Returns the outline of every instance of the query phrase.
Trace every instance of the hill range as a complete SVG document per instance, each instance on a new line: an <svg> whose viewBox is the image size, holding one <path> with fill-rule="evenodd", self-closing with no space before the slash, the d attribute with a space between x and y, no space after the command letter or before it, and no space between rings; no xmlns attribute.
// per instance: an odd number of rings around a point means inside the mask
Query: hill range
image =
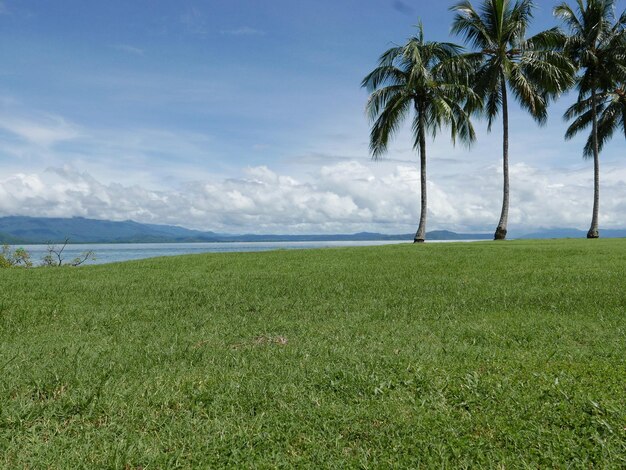
<svg viewBox="0 0 626 470"><path fill-rule="evenodd" d="M59 243L67 238L72 243L172 243L195 242L258 242L311 241L359 241L412 240L414 234L386 234L366 232L350 234L313 234L309 235L261 234L227 234L187 229L179 226L147 224L130 221L114 221L90 219L80 217L66 218L51 218L16 216L0 217L0 243L21 244ZM542 238L583 238L587 232L575 229L564 228L541 230L512 237L533 239ZM459 233L443 230L429 232L426 237L430 240L492 240L492 233ZM602 236L606 238L619 238L626 237L626 229L617 230L602 230Z"/></svg>

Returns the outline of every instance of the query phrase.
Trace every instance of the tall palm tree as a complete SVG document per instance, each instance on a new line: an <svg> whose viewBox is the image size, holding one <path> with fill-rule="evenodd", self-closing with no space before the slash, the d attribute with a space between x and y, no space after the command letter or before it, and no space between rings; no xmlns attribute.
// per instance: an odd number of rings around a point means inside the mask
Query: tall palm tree
<svg viewBox="0 0 626 470"><path fill-rule="evenodd" d="M600 175L599 155L601 149L619 125L619 120L624 121L625 101L621 84L626 82L626 74L625 33L626 15L616 18L614 11L614 0L577 0L575 9L564 3L557 6L554 12L565 24L569 31L564 49L579 72L576 78L576 87L578 91L578 101L567 110L564 117L568 120L574 119L566 133L566 138L570 139L591 125L591 132L583 152L584 158L594 158L594 201L591 225L586 238L599 238L599 209Z"/></svg>
<svg viewBox="0 0 626 470"><path fill-rule="evenodd" d="M380 57L378 66L362 80L362 85L371 93L365 110L373 124L370 137L370 150L374 160L379 159L387 150L390 139L399 129L406 118L412 114L412 131L414 138L414 149L419 153L421 178L421 213L418 229L414 239L416 243L425 241L427 210L426 143L428 134L435 136L442 126L450 127L452 142L458 139L468 144L475 140L475 134L470 118L471 108L477 106L478 98L469 86L470 67L468 63L460 58L461 47L450 43L428 42L424 39L423 27L420 23L416 37L411 37L405 45L391 48Z"/></svg>
<svg viewBox="0 0 626 470"><path fill-rule="evenodd" d="M482 61L474 81L475 89L484 101L484 109L490 131L495 118L502 112L503 136L503 201L501 214L494 238L498 240L505 240L507 233L509 202L509 89L522 107L542 126L547 120L547 106L550 100L572 85L573 67L559 50L564 36L555 28L526 39L526 33L533 16L533 0L483 0L478 10L468 1L463 1L452 7L455 14L452 29L453 33L461 35L476 51L470 55Z"/></svg>

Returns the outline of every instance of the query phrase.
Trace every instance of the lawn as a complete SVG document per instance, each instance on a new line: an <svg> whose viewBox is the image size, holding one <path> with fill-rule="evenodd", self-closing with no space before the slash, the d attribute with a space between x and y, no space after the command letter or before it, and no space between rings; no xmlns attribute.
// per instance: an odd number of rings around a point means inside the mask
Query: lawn
<svg viewBox="0 0 626 470"><path fill-rule="evenodd" d="M323 467L553 468L626 467L626 240L557 240L411 245L255 253L194 255L78 268L3 269L0 274L0 464L5 468L84 468Z"/></svg>

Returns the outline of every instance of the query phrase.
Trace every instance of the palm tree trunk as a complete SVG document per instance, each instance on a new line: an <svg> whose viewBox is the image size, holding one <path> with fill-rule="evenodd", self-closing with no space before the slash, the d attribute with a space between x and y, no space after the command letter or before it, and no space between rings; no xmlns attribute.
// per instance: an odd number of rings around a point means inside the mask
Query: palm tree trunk
<svg viewBox="0 0 626 470"><path fill-rule="evenodd" d="M597 108L597 98L595 88L592 92L592 114L593 118L592 139L593 147L594 169L594 199L592 220L590 228L587 234L587 239L595 239L599 238L599 229L598 225L599 211L599 192L600 188L599 161L598 127Z"/></svg>
<svg viewBox="0 0 626 470"><path fill-rule="evenodd" d="M425 242L426 236L427 199L427 188L426 165L426 148L425 125L424 115L420 107L416 105L416 112L418 113L419 125L419 141L421 189L421 209L419 225L414 239L414 243L421 243Z"/></svg>
<svg viewBox="0 0 626 470"><path fill-rule="evenodd" d="M507 233L509 202L509 194L510 190L509 185L509 131L508 102L505 75L501 74L502 100L503 128L503 177L504 181L503 186L503 202L500 220L494 236L494 240L505 240Z"/></svg>

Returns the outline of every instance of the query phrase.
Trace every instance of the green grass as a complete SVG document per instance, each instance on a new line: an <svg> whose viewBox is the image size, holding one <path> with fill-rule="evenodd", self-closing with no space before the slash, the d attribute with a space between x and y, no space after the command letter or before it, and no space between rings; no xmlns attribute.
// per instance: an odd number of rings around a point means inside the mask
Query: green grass
<svg viewBox="0 0 626 470"><path fill-rule="evenodd" d="M7 468L71 468L336 467L626 468L626 240L578 240L428 245L186 256L71 269L0 270L0 466Z"/></svg>

